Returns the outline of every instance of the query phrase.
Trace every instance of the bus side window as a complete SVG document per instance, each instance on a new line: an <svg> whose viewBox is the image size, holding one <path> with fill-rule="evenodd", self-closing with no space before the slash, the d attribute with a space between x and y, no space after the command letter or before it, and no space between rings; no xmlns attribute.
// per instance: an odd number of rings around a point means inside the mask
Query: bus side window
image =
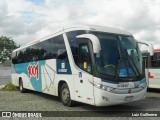
<svg viewBox="0 0 160 120"><path fill-rule="evenodd" d="M63 61L68 62L67 51L64 49L59 49L57 55L57 59L59 59ZM61 51L63 52L60 52Z"/></svg>
<svg viewBox="0 0 160 120"><path fill-rule="evenodd" d="M36 48L38 52L37 51L37 56L38 60L44 60L51 59L50 55L51 47L51 40L49 39L47 40L42 42L38 44L38 46Z"/></svg>
<svg viewBox="0 0 160 120"><path fill-rule="evenodd" d="M16 56L17 52L13 52L12 55L12 62L13 64L17 64L18 60L17 62L18 58L17 60L17 54Z"/></svg>
<svg viewBox="0 0 160 120"><path fill-rule="evenodd" d="M67 37L68 38L71 50L75 64L78 66L78 44L76 36L79 35L87 33L85 32L87 31L79 30L77 31L73 31L66 33Z"/></svg>
<svg viewBox="0 0 160 120"><path fill-rule="evenodd" d="M61 61L68 62L68 57L65 45L64 40L62 35L60 35L58 36L54 38L53 37L52 45L53 49L52 50L53 56L57 58L55 59L63 60Z"/></svg>
<svg viewBox="0 0 160 120"><path fill-rule="evenodd" d="M151 58L151 67L153 68L157 68L158 67L157 64L157 53L155 53Z"/></svg>
<svg viewBox="0 0 160 120"><path fill-rule="evenodd" d="M23 52L21 51L19 51L18 56L18 61L16 62L21 63L25 62L23 60Z"/></svg>

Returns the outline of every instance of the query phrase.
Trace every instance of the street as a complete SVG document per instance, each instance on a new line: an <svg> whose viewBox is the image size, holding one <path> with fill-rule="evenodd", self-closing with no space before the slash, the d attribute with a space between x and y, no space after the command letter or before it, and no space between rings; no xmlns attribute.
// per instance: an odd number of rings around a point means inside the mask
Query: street
<svg viewBox="0 0 160 120"><path fill-rule="evenodd" d="M96 107L89 105L81 103L77 103L74 107L65 107L60 101L58 97L56 97L49 95L32 91L30 91L27 93L20 93L20 91L8 91L0 90L0 111L74 111L74 114L76 110L77 112L77 113L81 111L87 111L94 112L94 116L98 116L102 115L109 116L111 115L111 112L120 112L117 117L124 116L125 112L128 111L132 112L137 111L160 111L160 90L153 89L149 89L148 92L146 99L129 103L118 105L102 107ZM3 79L3 81L10 81L7 79ZM88 117L88 115L90 113L86 113ZM98 111L102 111L101 115L100 112ZM125 111L124 113L122 112Z"/></svg>
<svg viewBox="0 0 160 120"><path fill-rule="evenodd" d="M67 107L63 106L58 97L56 97L49 95L41 93L31 91L27 93L21 93L18 91L2 91L1 89L0 94L0 111L43 111L160 111L160 91L156 90L152 90L149 92L148 93L146 99L138 101L131 103L129 103L118 105L103 107L96 107L85 104L79 103L77 104L73 107Z"/></svg>

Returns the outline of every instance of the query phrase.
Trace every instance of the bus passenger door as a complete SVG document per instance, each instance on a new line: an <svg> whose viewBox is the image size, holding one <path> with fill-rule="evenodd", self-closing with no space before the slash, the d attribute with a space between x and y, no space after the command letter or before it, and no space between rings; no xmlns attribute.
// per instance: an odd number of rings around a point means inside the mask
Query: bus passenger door
<svg viewBox="0 0 160 120"><path fill-rule="evenodd" d="M79 40L78 41L78 54L77 65L79 69L76 70L78 70L78 74L76 75L74 79L75 79L75 92L76 92L75 94L76 100L82 102L94 105L93 89L93 85L88 81L93 81L92 69L91 54L90 49L91 51L91 42L87 39L81 39Z"/></svg>

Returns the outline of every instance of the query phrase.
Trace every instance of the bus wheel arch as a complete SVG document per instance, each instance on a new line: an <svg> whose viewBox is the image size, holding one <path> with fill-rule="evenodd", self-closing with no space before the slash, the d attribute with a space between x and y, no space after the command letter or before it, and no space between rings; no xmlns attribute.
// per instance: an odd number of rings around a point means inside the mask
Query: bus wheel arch
<svg viewBox="0 0 160 120"><path fill-rule="evenodd" d="M58 95L60 99L64 106L68 106L69 107L73 106L73 102L74 103L71 99L69 86L68 86L67 82L63 81L60 81L58 85Z"/></svg>
<svg viewBox="0 0 160 120"><path fill-rule="evenodd" d="M25 93L26 91L26 90L23 86L23 81L21 77L19 77L19 89L21 93Z"/></svg>
<svg viewBox="0 0 160 120"><path fill-rule="evenodd" d="M60 91L63 84L66 83L67 84L64 80L60 80L62 81L59 81L58 86L58 95L60 99Z"/></svg>

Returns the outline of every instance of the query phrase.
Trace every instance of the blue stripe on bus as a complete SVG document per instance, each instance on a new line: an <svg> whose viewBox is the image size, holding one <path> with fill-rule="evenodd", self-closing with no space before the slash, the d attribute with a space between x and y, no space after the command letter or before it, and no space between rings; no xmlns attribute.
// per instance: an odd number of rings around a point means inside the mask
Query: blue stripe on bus
<svg viewBox="0 0 160 120"><path fill-rule="evenodd" d="M42 83L41 70L41 66L45 64L45 61L39 61L37 62L32 62L26 63L16 64L14 65L16 72L16 73L21 74L23 73L27 75L34 89L35 90L41 92L42 90ZM38 65L38 71L35 70L35 65ZM30 74L30 72L35 73L34 75L32 74ZM36 72L38 73L36 76Z"/></svg>

